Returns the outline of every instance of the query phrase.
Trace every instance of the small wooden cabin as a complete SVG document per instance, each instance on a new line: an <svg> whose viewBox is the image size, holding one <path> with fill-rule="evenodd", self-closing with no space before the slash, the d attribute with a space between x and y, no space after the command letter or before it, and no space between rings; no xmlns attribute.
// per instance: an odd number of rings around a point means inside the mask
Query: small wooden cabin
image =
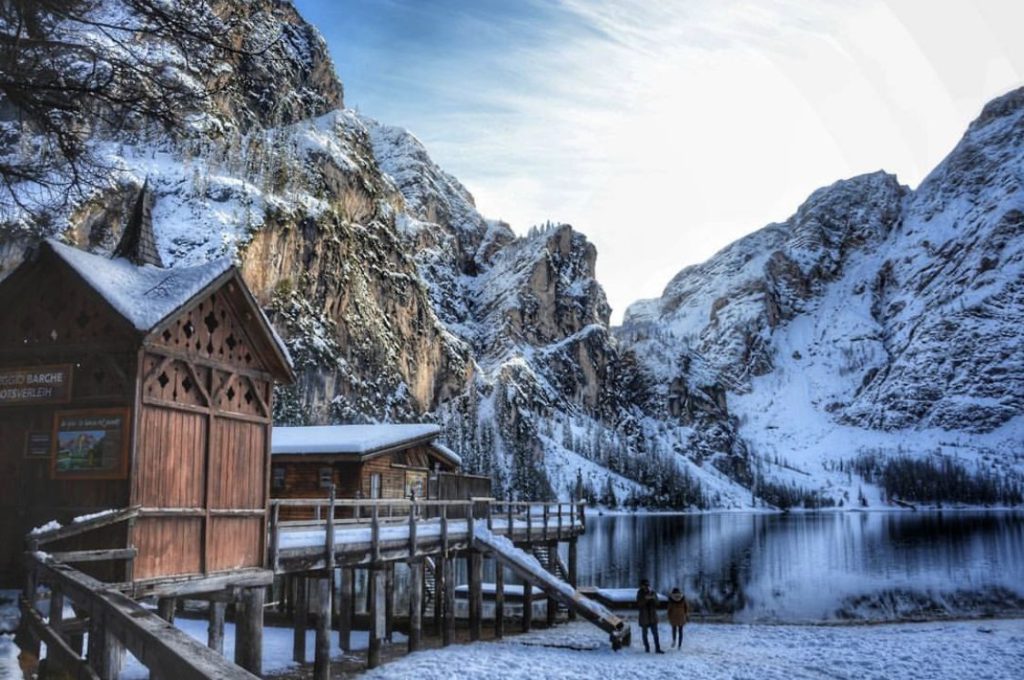
<svg viewBox="0 0 1024 680"><path fill-rule="evenodd" d="M477 482L473 489L484 496L489 494L490 486L487 478L459 474L462 461L457 454L435 441L440 432L440 426L429 424L375 424L296 427L273 427L272 447L271 495L276 498L325 498L332 483L339 498L408 498L414 495L417 499L439 498L439 490L450 485L445 480L458 477ZM294 513L285 512L285 518L298 518Z"/></svg>
<svg viewBox="0 0 1024 680"><path fill-rule="evenodd" d="M186 268L161 269L151 238L127 233L118 251L128 257L105 258L53 241L44 241L0 286L0 468L0 581L12 582L20 568L20 554L27 531L51 521L66 524L83 515L110 509L139 508L138 518L76 539L76 544L52 549L134 547L138 556L96 576L136 582L168 576L201 575L264 565L273 383L294 380L288 354L234 266L226 259Z"/></svg>

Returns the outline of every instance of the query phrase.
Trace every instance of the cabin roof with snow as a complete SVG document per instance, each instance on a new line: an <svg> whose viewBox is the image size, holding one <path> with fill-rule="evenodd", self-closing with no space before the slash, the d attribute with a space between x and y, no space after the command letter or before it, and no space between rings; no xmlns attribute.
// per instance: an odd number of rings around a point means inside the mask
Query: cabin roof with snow
<svg viewBox="0 0 1024 680"><path fill-rule="evenodd" d="M436 453L456 466L461 466L461 459L455 452L433 441L442 429L436 424L365 424L360 425L303 426L299 427L275 426L272 432L271 453L276 456L330 455L353 460L362 460L391 451L423 444L427 445Z"/></svg>
<svg viewBox="0 0 1024 680"><path fill-rule="evenodd" d="M252 320L262 331L269 367L277 379L294 380L292 361L286 347L262 311L229 258L222 258L198 265L165 269L148 264L136 265L124 258L109 259L47 238L42 247L49 250L67 265L121 317L130 323L135 330L147 334L162 330L162 325L194 301L234 279L240 282L238 289L248 305Z"/></svg>

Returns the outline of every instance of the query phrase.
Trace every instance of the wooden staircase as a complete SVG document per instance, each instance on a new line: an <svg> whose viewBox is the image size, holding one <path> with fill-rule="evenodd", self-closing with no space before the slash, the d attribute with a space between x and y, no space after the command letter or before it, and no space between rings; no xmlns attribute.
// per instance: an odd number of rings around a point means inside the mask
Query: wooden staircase
<svg viewBox="0 0 1024 680"><path fill-rule="evenodd" d="M438 581L436 572L437 568L433 559L427 556L424 560L425 568L423 582L423 612L429 611L434 606L435 598L437 597Z"/></svg>
<svg viewBox="0 0 1024 680"><path fill-rule="evenodd" d="M532 553L538 560L548 571L564 581L569 581L568 569L558 552L557 549L546 544L537 544L532 547Z"/></svg>
<svg viewBox="0 0 1024 680"><path fill-rule="evenodd" d="M531 547L531 552L546 570L560 579L567 582L569 581L568 570L557 550L557 548L548 544L536 544ZM559 613L568 612L568 608L561 602L553 598L549 598L548 606L554 605Z"/></svg>

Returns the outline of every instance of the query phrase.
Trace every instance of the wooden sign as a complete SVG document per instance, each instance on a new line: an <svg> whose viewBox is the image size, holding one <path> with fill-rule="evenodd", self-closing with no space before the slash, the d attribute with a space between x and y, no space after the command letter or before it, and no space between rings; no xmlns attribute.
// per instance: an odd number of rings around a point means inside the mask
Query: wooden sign
<svg viewBox="0 0 1024 680"><path fill-rule="evenodd" d="M57 403L65 403L70 400L71 394L72 364L67 364L12 368L0 368L0 405L23 405Z"/></svg>
<svg viewBox="0 0 1024 680"><path fill-rule="evenodd" d="M48 431L30 431L26 433L26 441L25 454L27 458L42 458L47 459L51 456L52 448L52 432Z"/></svg>
<svg viewBox="0 0 1024 680"><path fill-rule="evenodd" d="M130 409L124 408L56 412L54 417L53 440L53 451L51 469L54 478L118 479L126 477L129 435Z"/></svg>

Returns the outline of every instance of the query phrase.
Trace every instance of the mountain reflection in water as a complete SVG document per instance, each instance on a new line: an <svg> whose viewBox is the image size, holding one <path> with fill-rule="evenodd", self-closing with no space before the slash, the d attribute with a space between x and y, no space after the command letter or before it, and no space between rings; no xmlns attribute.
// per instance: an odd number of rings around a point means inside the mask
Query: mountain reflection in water
<svg viewBox="0 0 1024 680"><path fill-rule="evenodd" d="M588 517L587 532L579 541L579 583L610 588L633 587L646 577L664 594L676 586L683 588L699 614L741 621L805 622L809 621L918 619L935 617L1016 614L1024 613L1024 514L1000 511L940 511L932 512L857 512L769 514L723 513L700 515L609 515Z"/></svg>

